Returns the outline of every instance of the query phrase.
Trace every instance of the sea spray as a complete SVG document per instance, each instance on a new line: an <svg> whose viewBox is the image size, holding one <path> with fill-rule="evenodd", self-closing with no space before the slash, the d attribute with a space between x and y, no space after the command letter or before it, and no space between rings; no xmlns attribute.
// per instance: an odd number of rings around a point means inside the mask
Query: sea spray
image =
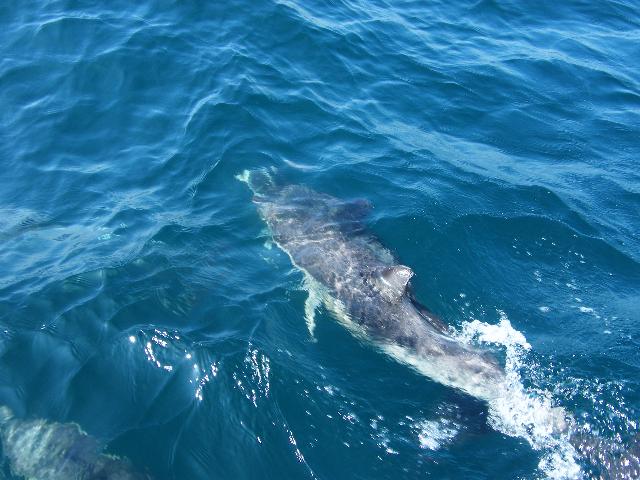
<svg viewBox="0 0 640 480"><path fill-rule="evenodd" d="M574 479L582 476L576 452L569 440L569 426L574 422L570 415L562 407L554 406L553 400L548 392L526 388L523 384L520 372L525 366L527 352L532 348L523 334L512 326L506 314L499 310L500 318L498 324L490 324L476 320L464 322L461 329L453 334L465 343L489 344L505 349L505 383L497 388L502 390L501 394L488 401L490 425L498 431L510 436L524 438L536 450L544 452L538 467L551 479Z"/></svg>

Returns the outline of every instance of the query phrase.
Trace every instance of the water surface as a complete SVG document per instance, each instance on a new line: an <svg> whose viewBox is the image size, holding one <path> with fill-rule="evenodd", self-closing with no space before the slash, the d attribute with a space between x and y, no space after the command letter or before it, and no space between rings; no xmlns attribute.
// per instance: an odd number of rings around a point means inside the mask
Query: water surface
<svg viewBox="0 0 640 480"><path fill-rule="evenodd" d="M539 448L496 427L483 403L428 380L355 339L322 308L317 314L316 343L305 330L303 277L271 242L246 187L234 177L245 170L270 169L285 183L301 183L343 199L367 198L375 207L367 225L416 275L412 281L418 299L459 332L475 330L475 342L494 324L503 328L485 344L519 376L523 388L571 412L580 424L606 438L629 442L637 434L640 403L640 173L640 26L637 3L628 0L597 2L414 1L239 1L200 4L54 1L5 3L0 9L0 401L23 417L76 423L158 479L357 478L530 479L571 475L571 465L554 459L554 446ZM517 333L532 347L521 349Z"/></svg>

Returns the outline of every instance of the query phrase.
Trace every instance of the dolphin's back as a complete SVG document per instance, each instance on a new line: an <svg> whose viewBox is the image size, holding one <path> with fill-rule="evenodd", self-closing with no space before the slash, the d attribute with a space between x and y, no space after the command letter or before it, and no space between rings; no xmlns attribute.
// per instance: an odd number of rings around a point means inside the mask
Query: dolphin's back
<svg viewBox="0 0 640 480"><path fill-rule="evenodd" d="M396 268L397 262L391 253L365 229L364 220L371 207L365 200L346 202L300 185L291 185L256 199L261 214L270 228L273 237L280 247L289 254L294 263L326 288L340 303L349 319L365 329L368 335L406 347L417 349L419 340L425 338L433 328L427 325L421 317L411 313L416 310L404 293L404 287L409 277L405 278L399 289L401 298L391 300L383 298L383 291L375 280L379 272Z"/></svg>
<svg viewBox="0 0 640 480"><path fill-rule="evenodd" d="M497 364L481 352L471 349L446 335L442 324L423 315L406 291L408 281L413 273L410 268L400 265L390 252L366 230L364 220L371 206L365 201L346 202L300 185L291 185L280 188L270 188L257 194L254 199L276 242L291 258L294 263L330 292L341 308L338 317L346 318L348 326L357 325L365 335L389 353L443 383L457 387L484 398L494 395L487 384L503 381L503 374Z"/></svg>
<svg viewBox="0 0 640 480"><path fill-rule="evenodd" d="M393 264L393 257L385 248L365 231L363 220L370 207L366 201L343 202L331 196L316 192L306 187L298 185L290 185L279 190L276 194L255 199L260 211L270 229L274 239L292 258L296 265L306 271L319 281L335 290L334 293L340 294L341 286L353 288L366 273L375 269Z"/></svg>

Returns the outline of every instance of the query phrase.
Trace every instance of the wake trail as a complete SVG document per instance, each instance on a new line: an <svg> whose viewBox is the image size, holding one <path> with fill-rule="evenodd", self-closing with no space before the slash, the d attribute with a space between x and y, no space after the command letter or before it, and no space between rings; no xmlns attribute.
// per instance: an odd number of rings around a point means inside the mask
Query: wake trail
<svg viewBox="0 0 640 480"><path fill-rule="evenodd" d="M563 408L555 405L549 392L525 387L519 372L526 367L526 355L532 349L524 335L513 327L504 312L500 312L500 322L494 325L475 320L463 323L461 330L454 332L454 336L466 343L490 344L505 349L505 382L498 386L499 392L495 397L487 400L489 408L489 422L492 427L504 434L525 439L533 449L543 453L538 467L549 479L558 480L584 478L584 472L580 465L580 460L586 461L598 472L595 478L613 480L628 480L640 478L640 442L635 442L630 448L604 439L591 432L588 425L580 427L571 414Z"/></svg>

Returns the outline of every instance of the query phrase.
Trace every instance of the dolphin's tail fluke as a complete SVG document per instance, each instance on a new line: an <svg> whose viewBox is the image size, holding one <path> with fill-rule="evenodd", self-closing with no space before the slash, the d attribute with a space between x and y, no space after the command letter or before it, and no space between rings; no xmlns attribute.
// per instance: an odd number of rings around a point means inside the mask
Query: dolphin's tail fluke
<svg viewBox="0 0 640 480"><path fill-rule="evenodd" d="M630 447L621 445L608 440L602 439L591 435L579 433L570 436L570 441L580 456L591 464L598 472L598 478L604 480L630 480L640 478L640 436L635 437Z"/></svg>

